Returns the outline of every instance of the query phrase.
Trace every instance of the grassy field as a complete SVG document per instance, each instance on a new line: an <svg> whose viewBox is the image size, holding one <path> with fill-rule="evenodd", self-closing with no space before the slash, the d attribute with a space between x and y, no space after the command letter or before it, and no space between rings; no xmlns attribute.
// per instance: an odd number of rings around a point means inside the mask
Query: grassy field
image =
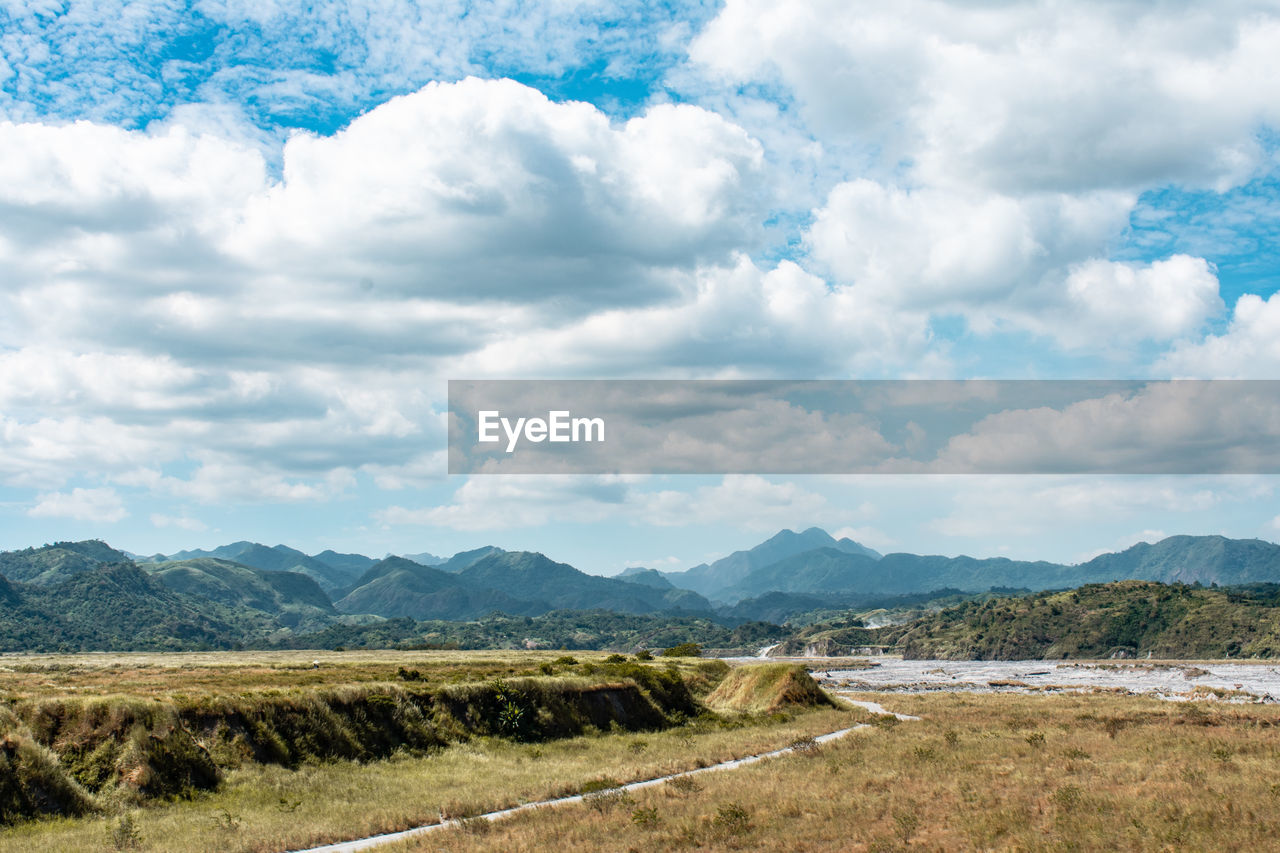
<svg viewBox="0 0 1280 853"><path fill-rule="evenodd" d="M584 804L544 810L491 825L478 820L387 849L464 851L863 850L1267 850L1280 835L1280 707L1209 701L1174 703L1107 693L1088 695L858 694L921 720L902 722L856 710L822 707L775 712L774 699L813 699L783 664L760 668L754 680L711 663L686 660L675 665L699 698L719 711L651 731L590 727L585 735L532 741L476 734L429 749L399 749L375 760L305 760L293 766L255 761L224 767L219 787L163 798L99 795L87 816L25 822L0 830L0 851L278 851L386 832L584 791L598 791ZM602 655L574 653L579 663L556 662L561 653L308 653L0 658L0 697L4 708L61 701L71 686L82 701L150 703L309 696L315 690L394 691L402 685L469 691L477 680L522 679L549 684L613 677ZM609 788L785 746L861 721L871 724L841 740L764 763L623 795ZM667 672L666 660L649 665Z"/></svg>
<svg viewBox="0 0 1280 853"><path fill-rule="evenodd" d="M893 710L922 716L916 723L878 720L876 725L812 751L729 772L699 775L695 786L674 785L523 816L489 826L474 823L387 849L401 851L671 851L694 850L863 851L926 850L1257 851L1278 849L1280 834L1280 707L1204 702L1179 704L1113 695L862 695Z"/></svg>
<svg viewBox="0 0 1280 853"><path fill-rule="evenodd" d="M93 789L83 816L19 822L0 831L0 851L132 849L174 851L283 850L385 832L629 781L673 773L781 746L846 725L859 714L828 707L803 711L816 696L806 675L786 663L759 667L760 690L738 690L754 712L736 713L731 700L717 703L721 713L682 711L680 685L707 697L729 670L717 661L608 662L606 656L446 652L413 654L149 655L3 658L3 700L0 750L11 744L8 762L27 758L27 776L85 779L86 770L104 769L106 783ZM549 729L548 714L583 735L527 738L486 729L497 683ZM145 797L133 777L190 772L179 760L202 767L201 755L215 760L220 784ZM408 743L368 760L325 760L322 748L359 738L372 746L391 731L440 737L425 747ZM232 754L248 735L316 741L320 738L310 720L327 731L298 761L254 759L245 747L242 760ZM242 733L234 740L214 737L216 728L195 726L213 708ZM167 749L177 731L188 749ZM94 764L101 747L115 750ZM775 712L778 702L796 712Z"/></svg>
<svg viewBox="0 0 1280 853"><path fill-rule="evenodd" d="M282 691L330 688L400 681L399 670L417 671L430 683L466 683L501 677L542 674L542 665L565 669L553 663L569 652L456 651L255 651L247 652L137 653L88 653L68 655L0 655L0 701L72 696L122 696L169 699L254 691ZM605 653L574 652L571 657L582 662L602 661Z"/></svg>

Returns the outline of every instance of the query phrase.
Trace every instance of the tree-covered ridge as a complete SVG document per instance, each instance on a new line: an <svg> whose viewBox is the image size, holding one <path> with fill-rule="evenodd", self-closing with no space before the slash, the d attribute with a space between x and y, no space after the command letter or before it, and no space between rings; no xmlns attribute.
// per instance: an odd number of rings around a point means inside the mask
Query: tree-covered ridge
<svg viewBox="0 0 1280 853"><path fill-rule="evenodd" d="M1140 581L1124 581L1116 583L1089 585L1070 590L962 603L903 626L884 630L881 638L910 659L1037 659L1131 657L1179 659L1270 658L1280 656L1280 584L1218 589Z"/></svg>

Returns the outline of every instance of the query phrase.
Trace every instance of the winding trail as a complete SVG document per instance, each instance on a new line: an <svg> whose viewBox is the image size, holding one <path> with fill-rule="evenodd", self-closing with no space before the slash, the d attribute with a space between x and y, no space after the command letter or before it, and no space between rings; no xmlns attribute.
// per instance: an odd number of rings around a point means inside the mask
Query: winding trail
<svg viewBox="0 0 1280 853"><path fill-rule="evenodd" d="M842 691L833 691L844 701L873 713L883 715L890 715L901 721L913 721L921 719L920 717L888 711L877 703L869 701L852 699Z"/></svg>
<svg viewBox="0 0 1280 853"><path fill-rule="evenodd" d="M353 853L409 839L462 825L460 820L449 820L401 831L294 851L290 853ZM689 777L704 773L735 769L794 752L800 747L794 745L779 749L727 761L692 770L625 784L611 790L631 792L659 785L680 777ZM480 815L469 819L493 822L534 810L578 803L584 801L584 795L579 794L565 797L529 803ZM859 724L814 737L814 741L819 744L827 743L843 737L856 730L868 728L868 724ZM876 703L853 700L841 695L842 700L876 713L891 714ZM907 715L892 714L900 720L916 720L920 718Z"/></svg>

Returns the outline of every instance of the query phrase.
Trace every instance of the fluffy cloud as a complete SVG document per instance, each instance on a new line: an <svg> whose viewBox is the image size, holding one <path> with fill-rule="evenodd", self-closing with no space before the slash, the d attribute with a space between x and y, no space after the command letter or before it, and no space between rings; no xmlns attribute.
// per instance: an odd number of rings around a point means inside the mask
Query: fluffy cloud
<svg viewBox="0 0 1280 853"><path fill-rule="evenodd" d="M1222 519L1216 508L1249 505L1272 498L1276 484L1264 477L1051 477L967 476L956 479L951 509L930 523L933 529L948 536L979 540L997 537L1045 536L1063 530L1105 529L1112 524L1130 524L1130 519L1165 518L1178 533L1210 533Z"/></svg>
<svg viewBox="0 0 1280 853"><path fill-rule="evenodd" d="M1004 191L1067 191L1130 188L1175 181L1220 186L1237 183L1260 164L1264 153L1254 134L1259 124L1280 120L1280 95L1256 84L1280 71L1273 46L1280 35L1280 22L1273 5L1245 0L1207 8L1188 2L1156 7L1133 3L1036 3L975 9L971 4L921 0L874 6L830 0L730 0L694 42L690 54L713 74L731 81L776 80L793 92L810 123L823 135L851 136L884 148L886 164L904 164L921 184L979 186Z"/></svg>
<svg viewBox="0 0 1280 853"><path fill-rule="evenodd" d="M875 305L962 315L977 332L1023 328L1071 349L1103 347L1120 359L1144 340L1162 344L1196 335L1220 308L1213 271L1202 259L1175 255L1156 262L1118 263L1107 257L1122 242L1142 191L1169 185L1226 190L1274 166L1258 131L1280 121L1280 96L1255 84L1278 70L1271 45L1280 33L1275 9L1246 0L1207 10L1188 4L1150 8L1131 3L1029 4L983 8L937 0L916 0L879 7L822 0L731 0L692 44L691 57L725 89L749 83L772 85L795 99L803 125L863 177L836 183L816 209L805 239L816 270L857 288Z"/></svg>
<svg viewBox="0 0 1280 853"><path fill-rule="evenodd" d="M173 124L145 133L89 123L0 125L0 257L8 276L0 297L0 398L5 482L50 487L86 470L112 476L196 461L188 491L200 500L256 494L273 500L333 494L330 473L363 469L385 484L421 480L417 459L437 433L444 374L465 367L464 354L562 326L599 309L634 310L682 298L705 269L718 270L756 229L761 147L738 127L697 106L658 106L620 124L586 103L554 103L535 90L509 81L468 81L431 85L374 109L334 136L297 135L284 147L282 176L270 179L262 154L236 141L193 134ZM491 372L510 371L520 363L485 356ZM155 482L179 492L170 475Z"/></svg>
<svg viewBox="0 0 1280 853"><path fill-rule="evenodd" d="M684 299L648 306L600 311L575 322L528 330L525 334L504 337L459 360L460 375L536 376L541 374L721 378L773 376L835 377L852 375L885 376L905 371L924 375L946 373L950 367L931 336L927 313L885 310L850 287L833 287L789 260L766 269L742 255L731 266L702 268L683 283Z"/></svg>
<svg viewBox="0 0 1280 853"><path fill-rule="evenodd" d="M1110 393L1055 408L1049 405L1005 410L983 418L965 434L951 438L940 453L933 469L944 472L993 472L1006 473L1091 471L1133 473L1224 473L1247 474L1280 472L1280 397L1274 383L1200 382L1155 382L1134 393Z"/></svg>
<svg viewBox="0 0 1280 853"><path fill-rule="evenodd" d="M173 516L156 513L152 513L149 518L152 524L158 528L174 527L183 530L197 532L208 530L208 526L200 520L186 516Z"/></svg>
<svg viewBox="0 0 1280 853"><path fill-rule="evenodd" d="M320 288L355 288L362 280L377 291L456 300L579 301L591 305L626 303L670 292L668 281L651 271L722 257L750 234L760 213L752 204L762 157L759 144L726 120L697 107L661 105L618 127L590 104L552 102L535 90L512 82L468 79L454 85L435 84L377 107L332 137L296 136L285 145L283 182L252 200L230 248L246 266L287 267Z"/></svg>
<svg viewBox="0 0 1280 853"><path fill-rule="evenodd" d="M1273 294L1265 300L1255 294L1244 294L1237 300L1228 328L1221 334L1211 335L1198 342L1185 342L1176 346L1157 363L1157 370L1168 375L1188 377L1274 379L1280 371L1280 294Z"/></svg>
<svg viewBox="0 0 1280 853"><path fill-rule="evenodd" d="M485 530L535 527L555 521L582 523L598 522L615 515L626 506L631 497L631 487L637 478L558 476L529 477L484 476L469 479L455 493L451 502L440 506L411 508L396 505L374 512L375 520L386 526L404 525L442 527L460 530Z"/></svg>
<svg viewBox="0 0 1280 853"><path fill-rule="evenodd" d="M69 492L40 493L35 505L26 513L32 518L63 518L89 522L114 523L126 518L128 513L119 495L111 488L76 488Z"/></svg>
<svg viewBox="0 0 1280 853"><path fill-rule="evenodd" d="M606 520L666 527L696 525L727 524L741 529L757 531L793 527L800 529L813 524L849 518L849 513L836 511L823 496L794 483L772 481L756 475L729 475L716 484L689 489L649 489L647 478L629 477L541 476L492 476L473 477L457 490L450 504L426 508L388 507L374 514L381 524L444 527L461 530L511 529L537 526L553 522L592 523Z"/></svg>

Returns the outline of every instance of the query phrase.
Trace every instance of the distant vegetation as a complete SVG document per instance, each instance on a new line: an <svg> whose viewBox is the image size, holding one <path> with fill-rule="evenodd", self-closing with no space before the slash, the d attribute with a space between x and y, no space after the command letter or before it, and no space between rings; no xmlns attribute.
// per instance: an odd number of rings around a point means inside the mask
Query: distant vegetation
<svg viewBox="0 0 1280 853"><path fill-rule="evenodd" d="M1143 657L1175 659L1280 658L1280 585L1271 584L1221 589L1196 588L1189 585L1126 581L1112 584L1087 585L1074 590L964 603L882 633L907 657L922 659L1005 659Z"/></svg>
<svg viewBox="0 0 1280 853"><path fill-rule="evenodd" d="M0 651L163 651L255 648L550 649L659 650L690 643L713 649L754 650L777 644L777 654L840 654L885 651L920 657L1162 656L1171 657L1280 657L1269 584L1280 583L1280 546L1258 540L1179 536L1098 557L1078 566L1008 560L879 553L813 527L801 533L783 531L762 544L682 573L635 568L614 579L591 575L537 553L482 547L443 559L427 553L383 559L327 551L312 556L286 546L239 542L211 550L137 558L97 541L65 542L0 554ZM1035 590L1073 588L1084 583L1072 596Z"/></svg>

